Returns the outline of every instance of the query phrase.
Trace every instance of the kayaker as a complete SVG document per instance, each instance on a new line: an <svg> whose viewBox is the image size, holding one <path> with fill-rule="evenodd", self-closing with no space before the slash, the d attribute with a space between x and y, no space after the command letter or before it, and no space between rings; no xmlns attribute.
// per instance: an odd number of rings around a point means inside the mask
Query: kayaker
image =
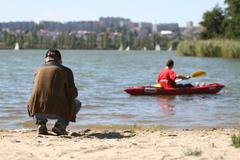
<svg viewBox="0 0 240 160"><path fill-rule="evenodd" d="M52 131L59 135L67 134L66 129L70 121L75 122L76 114L80 110L81 106L81 102L75 98L78 96L78 92L75 86L72 70L62 65L62 59L59 50L55 49L49 49L45 56L45 63L38 68L35 73L34 84L32 92L28 102L28 112L30 116L35 116L36 120L36 124L38 125L38 134L48 134L47 126L46 126L48 119L57 119L56 123L52 129Z"/></svg>
<svg viewBox="0 0 240 160"><path fill-rule="evenodd" d="M173 88L188 87L192 87L192 85L190 84L176 84L175 80L178 79L188 79L191 77L187 75L177 75L173 69L174 63L175 62L171 59L170 59L166 61L166 65L165 68L160 71L157 77L157 83L158 83L162 86L160 87L167 88Z"/></svg>

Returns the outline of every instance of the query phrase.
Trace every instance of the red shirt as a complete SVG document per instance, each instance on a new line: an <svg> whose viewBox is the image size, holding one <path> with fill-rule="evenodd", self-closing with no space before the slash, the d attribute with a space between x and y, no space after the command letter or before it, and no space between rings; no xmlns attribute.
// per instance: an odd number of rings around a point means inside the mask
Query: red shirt
<svg viewBox="0 0 240 160"><path fill-rule="evenodd" d="M171 69L167 67L164 68L164 69L160 71L157 77L157 83L158 83L164 88L175 88L176 86L175 80L176 78L176 73Z"/></svg>

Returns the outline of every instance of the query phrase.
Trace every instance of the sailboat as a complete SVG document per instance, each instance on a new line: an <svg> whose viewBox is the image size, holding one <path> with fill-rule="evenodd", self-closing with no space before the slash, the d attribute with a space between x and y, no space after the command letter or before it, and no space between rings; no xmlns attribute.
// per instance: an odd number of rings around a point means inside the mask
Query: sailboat
<svg viewBox="0 0 240 160"><path fill-rule="evenodd" d="M126 51L130 51L130 47L128 45L125 50Z"/></svg>
<svg viewBox="0 0 240 160"><path fill-rule="evenodd" d="M172 51L172 46L170 46L167 51Z"/></svg>
<svg viewBox="0 0 240 160"><path fill-rule="evenodd" d="M121 44L118 50L119 51L123 51L123 45Z"/></svg>
<svg viewBox="0 0 240 160"><path fill-rule="evenodd" d="M147 49L144 45L143 50L146 51L147 51Z"/></svg>
<svg viewBox="0 0 240 160"><path fill-rule="evenodd" d="M158 43L155 47L155 51L160 51L161 49L159 44Z"/></svg>
<svg viewBox="0 0 240 160"><path fill-rule="evenodd" d="M17 41L15 44L14 50L19 50L20 48L19 47L19 43Z"/></svg>

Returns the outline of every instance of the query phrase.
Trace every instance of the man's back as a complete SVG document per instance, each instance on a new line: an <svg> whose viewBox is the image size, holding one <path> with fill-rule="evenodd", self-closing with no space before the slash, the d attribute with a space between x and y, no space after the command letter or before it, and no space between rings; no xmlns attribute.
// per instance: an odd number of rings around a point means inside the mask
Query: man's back
<svg viewBox="0 0 240 160"><path fill-rule="evenodd" d="M46 64L38 68L37 72L36 70L35 80L35 84L34 89L36 89L39 95L40 94L47 95L47 97L59 98L59 96L66 96L67 78L68 76L66 71L62 68L57 65L51 64Z"/></svg>
<svg viewBox="0 0 240 160"><path fill-rule="evenodd" d="M48 62L50 63L45 64L38 68L35 74L35 81L33 89L32 94L29 101L29 111L31 116L37 113L43 114L41 113L48 114L55 114L60 116L66 119L74 121L75 117L71 114L73 106L75 106L74 101L77 95L77 90L73 81L73 76L71 70L59 64L52 62Z"/></svg>
<svg viewBox="0 0 240 160"><path fill-rule="evenodd" d="M164 68L164 69L159 72L157 79L157 83L159 83L162 87L167 88L172 88L176 87L175 78L176 80L176 73L171 69L167 67Z"/></svg>

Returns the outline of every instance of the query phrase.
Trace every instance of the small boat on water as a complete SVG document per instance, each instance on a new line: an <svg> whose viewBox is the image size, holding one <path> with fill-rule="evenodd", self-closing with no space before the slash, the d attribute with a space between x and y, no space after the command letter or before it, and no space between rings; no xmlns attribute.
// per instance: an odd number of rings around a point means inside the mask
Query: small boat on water
<svg viewBox="0 0 240 160"><path fill-rule="evenodd" d="M215 83L210 83L212 84L198 85L192 87L180 88L166 88L151 86L138 86L128 87L124 89L125 92L131 95L137 96L141 96L148 95L146 96L163 95L182 95L201 94L215 94L219 92L224 86L223 84Z"/></svg>
<svg viewBox="0 0 240 160"><path fill-rule="evenodd" d="M158 43L155 47L155 51L160 51L161 49L159 44Z"/></svg>
<svg viewBox="0 0 240 160"><path fill-rule="evenodd" d="M15 43L14 51L15 50L19 50L20 49L19 44L20 43Z"/></svg>
<svg viewBox="0 0 240 160"><path fill-rule="evenodd" d="M130 51L130 46L127 46L125 50L126 51Z"/></svg>
<svg viewBox="0 0 240 160"><path fill-rule="evenodd" d="M123 45L121 44L118 50L119 51L123 51Z"/></svg>
<svg viewBox="0 0 240 160"><path fill-rule="evenodd" d="M167 51L172 51L172 46L170 46Z"/></svg>

